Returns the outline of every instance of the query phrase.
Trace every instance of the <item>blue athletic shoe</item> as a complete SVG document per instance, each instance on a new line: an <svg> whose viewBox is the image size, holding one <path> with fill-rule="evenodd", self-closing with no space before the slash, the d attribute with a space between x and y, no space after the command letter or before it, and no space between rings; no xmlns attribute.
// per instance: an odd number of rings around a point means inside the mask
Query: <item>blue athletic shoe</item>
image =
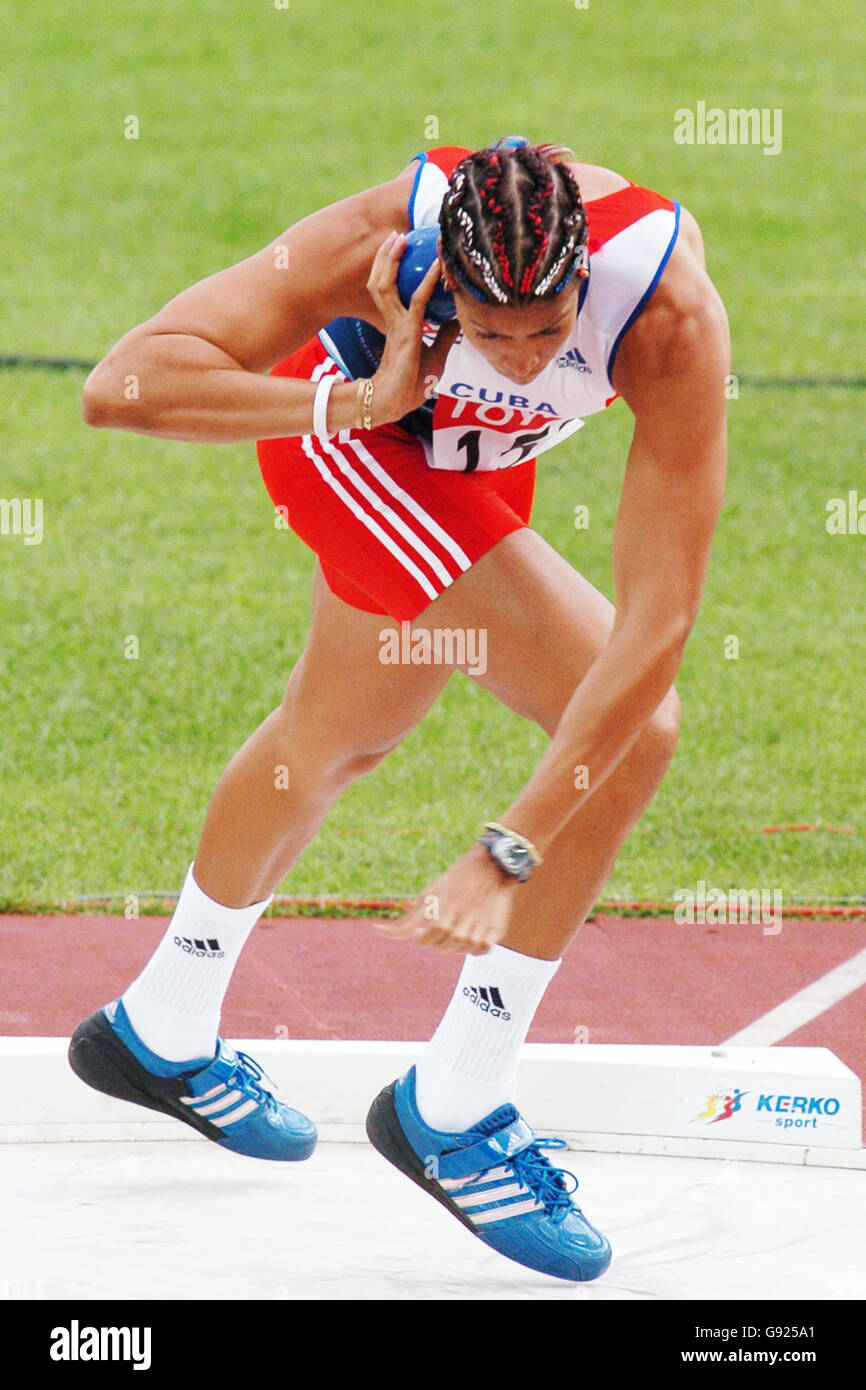
<svg viewBox="0 0 866 1390"><path fill-rule="evenodd" d="M612 1251L606 1239L592 1227L570 1198L578 1183L574 1175L555 1168L541 1150L568 1147L563 1139L537 1139L513 1105L502 1106L467 1132L450 1134L430 1129L419 1115L415 1097L415 1067L405 1076L385 1089L374 1102L367 1119L367 1136L379 1152L450 1211L468 1229L495 1250L518 1263L546 1274L572 1281L588 1281L601 1276L609 1266Z"/></svg>
<svg viewBox="0 0 866 1390"><path fill-rule="evenodd" d="M191 1126L222 1147L247 1156L270 1160L299 1161L308 1158L316 1148L316 1129L305 1116L277 1101L271 1091L261 1084L262 1070L247 1054L233 1051L221 1038L217 1040L217 1056L179 1064L166 1061L149 1050L134 1031L121 1001L116 1000L87 1019L76 1031L70 1043L69 1061L73 1071L88 1085L101 1092L171 1115Z"/></svg>

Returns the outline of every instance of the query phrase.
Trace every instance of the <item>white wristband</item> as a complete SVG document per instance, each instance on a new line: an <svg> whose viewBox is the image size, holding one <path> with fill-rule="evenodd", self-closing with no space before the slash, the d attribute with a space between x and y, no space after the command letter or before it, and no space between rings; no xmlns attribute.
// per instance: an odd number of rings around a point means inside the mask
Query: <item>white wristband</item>
<svg viewBox="0 0 866 1390"><path fill-rule="evenodd" d="M320 439L326 440L330 437L327 430L327 410L330 393L334 385L340 378L334 373L324 376L320 379L314 399L313 414L313 434Z"/></svg>

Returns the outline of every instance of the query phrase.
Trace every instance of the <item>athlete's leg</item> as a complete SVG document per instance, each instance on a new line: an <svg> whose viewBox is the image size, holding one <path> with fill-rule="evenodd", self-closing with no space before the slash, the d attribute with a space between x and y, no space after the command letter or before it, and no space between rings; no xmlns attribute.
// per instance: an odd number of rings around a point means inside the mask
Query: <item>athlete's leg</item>
<svg viewBox="0 0 866 1390"><path fill-rule="evenodd" d="M165 936L146 966L121 997L136 1036L154 1053L173 1062L213 1055L222 1005L236 962L270 895L316 833L330 806L353 780L371 769L420 719L448 677L447 667L392 666L379 661L382 617L354 609L333 595L317 570L311 627L305 650L290 679L285 698L235 756L217 786L206 819L201 842Z"/></svg>
<svg viewBox="0 0 866 1390"><path fill-rule="evenodd" d="M218 1035L221 1006L236 961L271 892L303 850L338 794L397 744L425 712L451 672L443 667L397 667L380 663L378 634L386 620L351 608L331 594L317 574L311 635L282 703L232 761L213 798L199 854L187 878L169 928L148 964L119 1000L94 1014L77 1029L69 1049L72 1069L93 1088L175 1116L223 1146L246 1155L283 1161L309 1158L317 1141L314 1125L261 1087L257 1064L226 1047Z"/></svg>
<svg viewBox="0 0 866 1390"><path fill-rule="evenodd" d="M554 1175L515 1106L519 1054L535 1012L558 966L558 956L596 898L622 842L659 782L672 750L673 734L660 714L604 785L598 788L546 852L545 861L520 888L506 940L481 956L468 956L440 1026L412 1069L376 1097L367 1119L368 1138L385 1157L501 1253L549 1273L572 1279L595 1279L609 1266L611 1246L570 1198L565 1180ZM423 621L433 627L486 629L487 671L478 678L509 706L536 720L552 734L576 686L608 638L614 621L610 606L536 535L526 528L503 539L424 612Z"/></svg>
<svg viewBox="0 0 866 1390"><path fill-rule="evenodd" d="M452 672L444 666L382 664L379 633L394 626L393 619L352 609L329 591L317 566L311 627L305 650L291 676L284 699L233 758L217 786L208 811L195 861L195 876L202 889L218 902L238 907L262 899L277 886L314 835L331 806L353 780L367 772L401 742L427 711Z"/></svg>
<svg viewBox="0 0 866 1390"><path fill-rule="evenodd" d="M417 1102L427 1123L440 1130L463 1131L514 1097L519 1053L535 1012L563 952L602 890L622 843L652 797L673 754L678 720L678 700L671 691L618 767L573 816L515 897L511 921L502 943L481 956L468 956L443 1022L417 1065ZM477 678L510 708L537 721L551 736L579 681L609 639L615 617L613 607L535 533L526 528L502 540L423 614L428 622L487 629L487 670ZM496 807L485 810L495 819Z"/></svg>
<svg viewBox="0 0 866 1390"><path fill-rule="evenodd" d="M446 625L475 625L487 629L487 670L476 678L510 708L534 720L552 736L575 688L609 639L615 619L614 607L535 532L527 528L505 538L424 613L425 620ZM586 917L610 875L620 847L654 795L674 753L679 725L679 701L673 687L621 763L573 816L515 898L511 924L503 944L514 951L551 960L559 957Z"/></svg>

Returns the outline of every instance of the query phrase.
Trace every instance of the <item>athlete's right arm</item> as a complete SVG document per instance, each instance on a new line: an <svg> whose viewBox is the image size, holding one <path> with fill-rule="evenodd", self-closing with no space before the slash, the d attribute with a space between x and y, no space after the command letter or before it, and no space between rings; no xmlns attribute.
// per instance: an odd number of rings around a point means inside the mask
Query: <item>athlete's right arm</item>
<svg viewBox="0 0 866 1390"><path fill-rule="evenodd" d="M413 166L395 180L338 202L298 222L268 247L240 263L208 277L175 297L156 315L125 334L89 376L83 392L83 417L88 424L174 439L217 443L298 435L311 432L315 385L307 381L267 375L269 369L309 340L325 324L338 315L359 316L386 328L366 286L375 261L381 272L384 241L390 230L408 231L407 207ZM339 383L331 392L327 417L329 431L353 425L357 413L357 386ZM377 384L374 423L390 417L388 409L405 413L387 374ZM420 349L420 310L410 316L406 329ZM396 263L384 252L385 274L390 279L396 275Z"/></svg>

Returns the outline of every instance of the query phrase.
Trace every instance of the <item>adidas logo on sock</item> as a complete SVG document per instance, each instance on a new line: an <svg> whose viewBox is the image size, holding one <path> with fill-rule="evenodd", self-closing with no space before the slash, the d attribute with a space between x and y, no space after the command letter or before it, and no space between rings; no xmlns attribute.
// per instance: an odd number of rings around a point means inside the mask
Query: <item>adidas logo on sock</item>
<svg viewBox="0 0 866 1390"><path fill-rule="evenodd" d="M464 987L463 994L469 998L471 1002L482 1010L494 1017L510 1020L511 1016L509 1012L505 1011L504 1004L500 992L497 987L476 987Z"/></svg>
<svg viewBox="0 0 866 1390"><path fill-rule="evenodd" d="M207 939L207 940L183 938L176 935L173 939L175 945L179 946L184 952L203 958L223 958L225 953L220 947L218 939Z"/></svg>

